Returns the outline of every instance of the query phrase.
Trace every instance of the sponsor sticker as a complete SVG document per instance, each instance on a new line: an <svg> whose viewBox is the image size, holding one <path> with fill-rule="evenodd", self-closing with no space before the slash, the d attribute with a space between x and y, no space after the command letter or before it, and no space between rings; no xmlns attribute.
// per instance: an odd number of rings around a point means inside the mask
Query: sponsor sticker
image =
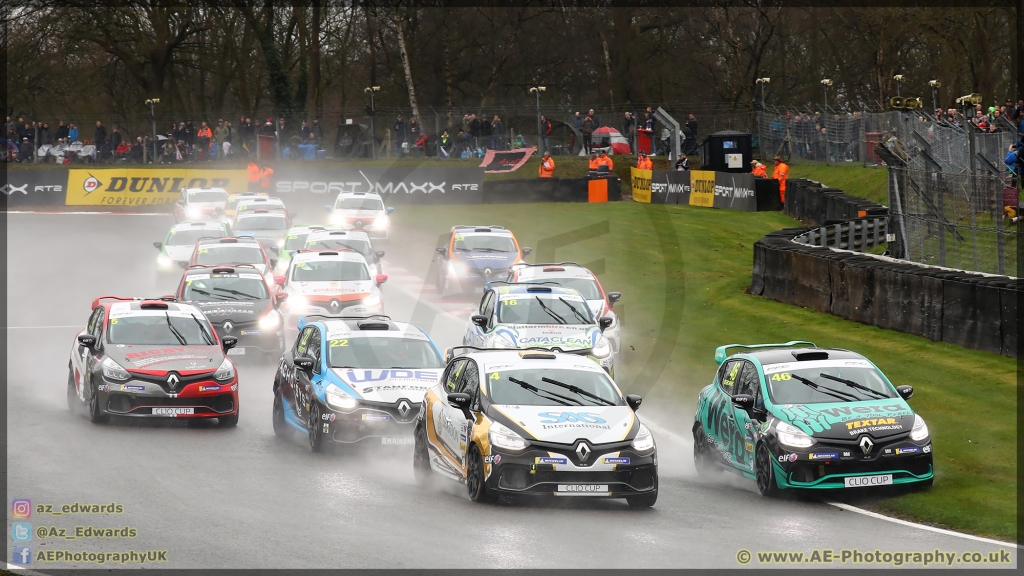
<svg viewBox="0 0 1024 576"><path fill-rule="evenodd" d="M382 437L381 439L383 445L410 445L414 444L414 437Z"/></svg>
<svg viewBox="0 0 1024 576"><path fill-rule="evenodd" d="M321 414L321 420L327 421L331 422L335 420L336 416L335 414L331 413L330 414L326 413L325 414Z"/></svg>
<svg viewBox="0 0 1024 576"><path fill-rule="evenodd" d="M895 448L895 455L916 454L921 453L921 448L916 446L911 446L909 447Z"/></svg>
<svg viewBox="0 0 1024 576"><path fill-rule="evenodd" d="M151 409L154 416L161 416L176 417L180 415L194 415L194 408L190 407L185 408L181 407L155 407Z"/></svg>
<svg viewBox="0 0 1024 576"><path fill-rule="evenodd" d="M838 453L834 452L817 452L809 454L808 458L811 460L831 460L838 459Z"/></svg>
<svg viewBox="0 0 1024 576"><path fill-rule="evenodd" d="M794 462L798 459L798 455L794 453L789 454L783 454L778 456L778 462Z"/></svg>
<svg viewBox="0 0 1024 576"><path fill-rule="evenodd" d="M923 453L929 453L932 451L932 447L930 444L923 447Z"/></svg>
<svg viewBox="0 0 1024 576"><path fill-rule="evenodd" d="M626 465L630 465L630 458L626 457L606 457L601 460L605 464Z"/></svg>
<svg viewBox="0 0 1024 576"><path fill-rule="evenodd" d="M361 420L366 421L387 421L391 418L386 414L367 414L365 413L361 415Z"/></svg>
<svg viewBox="0 0 1024 576"><path fill-rule="evenodd" d="M146 386L137 385L122 385L120 390L127 391L144 391Z"/></svg>
<svg viewBox="0 0 1024 576"><path fill-rule="evenodd" d="M864 487L888 485L893 485L893 479L892 474L883 474L885 475L861 476L844 478L844 484L846 488L857 487Z"/></svg>
<svg viewBox="0 0 1024 576"><path fill-rule="evenodd" d="M221 390L221 386L215 385L207 386L203 385L205 386L200 386L199 390L202 391L219 391Z"/></svg>
<svg viewBox="0 0 1024 576"><path fill-rule="evenodd" d="M260 330L253 330L249 329L251 330L241 330L240 333L242 335L259 335L261 334Z"/></svg>
<svg viewBox="0 0 1024 576"><path fill-rule="evenodd" d="M600 493L608 493L608 485L594 484L558 484L558 492L579 493L587 494Z"/></svg>
<svg viewBox="0 0 1024 576"><path fill-rule="evenodd" d="M496 464L500 463L501 455L497 454L495 455L488 455L483 458L485 464Z"/></svg>
<svg viewBox="0 0 1024 576"><path fill-rule="evenodd" d="M559 457L538 457L534 459L536 464L561 464L563 465L568 463L567 458Z"/></svg>

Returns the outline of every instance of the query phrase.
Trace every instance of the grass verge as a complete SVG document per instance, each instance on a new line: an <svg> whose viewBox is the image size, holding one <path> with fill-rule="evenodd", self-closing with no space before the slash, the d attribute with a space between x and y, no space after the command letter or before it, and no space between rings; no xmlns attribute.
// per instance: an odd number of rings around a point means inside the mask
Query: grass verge
<svg viewBox="0 0 1024 576"><path fill-rule="evenodd" d="M752 244L770 231L794 225L794 221L779 213L750 213L682 206L648 205L624 202L601 204L558 204L418 206L394 214L397 223L437 234L456 224L492 222L512 228L523 245L535 247L536 258L577 261L596 269L606 290L621 290L624 300L615 308L622 316L624 335L617 380L628 390L645 394L648 414L664 413L676 429L688 429L698 390L712 380L714 347L727 343L781 342L804 338L820 345L853 349L873 360L895 384L912 384L917 392L910 404L927 420L935 443L936 481L932 490L864 503L874 510L957 530L1013 541L1016 537L1016 360L861 324L744 293L750 282ZM587 229L600 232L606 225L607 233L590 238L565 233Z"/></svg>
<svg viewBox="0 0 1024 576"><path fill-rule="evenodd" d="M870 200L883 205L888 205L888 170L883 166L865 168L858 165L791 165L789 174L790 178L804 178L823 183L830 187L842 190L848 194Z"/></svg>

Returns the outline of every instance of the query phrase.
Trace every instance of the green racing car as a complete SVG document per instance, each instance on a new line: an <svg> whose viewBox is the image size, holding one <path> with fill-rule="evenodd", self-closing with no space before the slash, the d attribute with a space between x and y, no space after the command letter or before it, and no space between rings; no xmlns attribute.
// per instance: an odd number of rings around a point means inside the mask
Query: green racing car
<svg viewBox="0 0 1024 576"><path fill-rule="evenodd" d="M923 419L911 409L906 401L914 394L911 386L894 387L879 369L862 355L847 350L818 348L811 342L793 342L781 344L744 345L734 344L716 348L715 361L720 365L713 382L701 390L692 431L694 440L693 457L698 474L709 479L725 469L756 481L760 494L773 497L784 489L837 489L902 485L931 486L933 479L933 460L930 433ZM741 352L727 356L729 348L741 348Z"/></svg>

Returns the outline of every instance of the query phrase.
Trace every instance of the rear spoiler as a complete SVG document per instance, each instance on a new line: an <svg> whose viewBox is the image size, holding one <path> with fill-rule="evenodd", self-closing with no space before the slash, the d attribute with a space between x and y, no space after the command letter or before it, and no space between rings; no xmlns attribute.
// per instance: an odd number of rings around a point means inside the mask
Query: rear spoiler
<svg viewBox="0 0 1024 576"><path fill-rule="evenodd" d="M176 300L175 296L167 295L154 298L138 297L124 297L109 295L96 297L92 302L91 309L94 309L100 305L102 301L107 300L125 301L129 302L154 301L172 302Z"/></svg>
<svg viewBox="0 0 1024 576"><path fill-rule="evenodd" d="M727 357L727 349L733 348L754 349L763 349L802 346L810 346L816 348L818 347L812 342L806 341L792 341L785 343L761 344L754 345L736 344L731 344L718 347L715 351L715 361L717 365L722 364Z"/></svg>
<svg viewBox="0 0 1024 576"><path fill-rule="evenodd" d="M559 283L554 281L536 281L514 282L496 280L485 282L485 290L489 290L493 286L499 285L516 286L542 286L547 285L561 287L563 286Z"/></svg>

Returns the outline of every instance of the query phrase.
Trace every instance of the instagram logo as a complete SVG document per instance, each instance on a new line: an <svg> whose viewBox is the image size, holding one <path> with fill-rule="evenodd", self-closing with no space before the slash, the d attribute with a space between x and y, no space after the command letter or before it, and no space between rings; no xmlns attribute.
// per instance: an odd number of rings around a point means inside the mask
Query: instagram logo
<svg viewBox="0 0 1024 576"><path fill-rule="evenodd" d="M31 518L32 509L31 500L27 499L16 499L12 501L12 518L21 518L26 519Z"/></svg>

